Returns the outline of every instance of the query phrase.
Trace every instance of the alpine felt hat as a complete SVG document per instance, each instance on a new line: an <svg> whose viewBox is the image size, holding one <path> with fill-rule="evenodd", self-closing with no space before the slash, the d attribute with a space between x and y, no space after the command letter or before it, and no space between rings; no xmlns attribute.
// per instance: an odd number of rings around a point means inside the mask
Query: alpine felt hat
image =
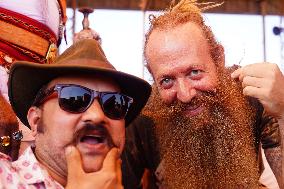
<svg viewBox="0 0 284 189"><path fill-rule="evenodd" d="M62 54L55 59L54 63L50 64L36 64L31 62L19 61L14 63L11 68L9 76L8 85L9 90L8 91L10 102L17 116L26 126L30 127L27 118L27 113L30 107L31 107L38 92L41 88L55 78L66 75L90 74L96 77L102 76L110 78L120 86L121 92L135 99L125 119L126 121L126 126L138 115L146 103L151 93L151 86L144 80L132 75L118 71L109 63L100 45L94 39L86 39L76 43L70 47Z"/></svg>

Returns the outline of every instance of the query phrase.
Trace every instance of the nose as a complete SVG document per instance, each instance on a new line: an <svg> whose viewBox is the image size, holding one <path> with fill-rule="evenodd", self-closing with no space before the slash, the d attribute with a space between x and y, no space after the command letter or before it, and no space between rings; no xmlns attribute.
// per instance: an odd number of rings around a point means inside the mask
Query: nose
<svg viewBox="0 0 284 189"><path fill-rule="evenodd" d="M197 93L196 90L189 81L181 80L178 81L177 91L176 96L177 94L177 99L182 102L185 103L187 103L191 101L191 99L195 97Z"/></svg>
<svg viewBox="0 0 284 189"><path fill-rule="evenodd" d="M95 99L89 108L84 112L82 117L85 122L89 121L95 123L103 123L107 122L107 118L102 109L98 101Z"/></svg>

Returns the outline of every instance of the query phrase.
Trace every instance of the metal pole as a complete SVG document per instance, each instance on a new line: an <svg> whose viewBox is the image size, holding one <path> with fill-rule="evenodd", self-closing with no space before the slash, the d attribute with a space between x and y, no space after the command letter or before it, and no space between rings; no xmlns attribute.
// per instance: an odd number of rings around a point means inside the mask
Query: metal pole
<svg viewBox="0 0 284 189"><path fill-rule="evenodd" d="M142 33L143 37L142 40L143 46L142 49L143 47L142 51L143 49L142 56L142 78L145 79L145 67L144 62L145 64L144 50L145 46L144 48L145 42L145 23L146 11L149 4L149 0L141 0L140 5L140 7L143 13L143 17L142 20L143 18L142 24L143 24L142 28L143 32Z"/></svg>
<svg viewBox="0 0 284 189"><path fill-rule="evenodd" d="M261 0L260 5L262 18L263 34L263 59L265 63L267 59L266 56L266 30L265 32L266 28L266 24L265 19L266 14L267 2L266 0Z"/></svg>
<svg viewBox="0 0 284 189"><path fill-rule="evenodd" d="M142 43L142 78L145 79L145 72L144 74L145 70L145 63L144 50L145 46L144 48L145 42L145 22L146 12L147 11L143 10L143 31L142 36L143 34Z"/></svg>
<svg viewBox="0 0 284 189"><path fill-rule="evenodd" d="M280 65L282 73L284 74L284 35L281 31L280 34L280 55L281 59L280 60ZM280 16L280 22L279 26L282 27L283 23L282 24L283 18L284 17Z"/></svg>
<svg viewBox="0 0 284 189"><path fill-rule="evenodd" d="M72 0L72 4L73 14L72 23L73 21L72 30L72 36L74 36L75 32L76 18L76 12L77 4L77 0Z"/></svg>

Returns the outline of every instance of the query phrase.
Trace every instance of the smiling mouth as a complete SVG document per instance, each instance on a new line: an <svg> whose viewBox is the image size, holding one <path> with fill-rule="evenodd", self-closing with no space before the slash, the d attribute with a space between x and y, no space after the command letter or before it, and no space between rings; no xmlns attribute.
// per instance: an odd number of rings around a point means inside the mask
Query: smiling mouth
<svg viewBox="0 0 284 189"><path fill-rule="evenodd" d="M184 111L184 114L189 117L191 117L199 115L203 111L204 107L200 105L201 106L194 105L196 106L187 106Z"/></svg>

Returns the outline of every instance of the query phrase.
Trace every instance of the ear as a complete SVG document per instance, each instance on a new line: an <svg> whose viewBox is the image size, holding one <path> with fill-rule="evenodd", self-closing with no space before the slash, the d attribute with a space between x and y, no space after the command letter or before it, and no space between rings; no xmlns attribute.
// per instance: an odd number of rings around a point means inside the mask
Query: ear
<svg viewBox="0 0 284 189"><path fill-rule="evenodd" d="M34 137L36 136L38 132L37 129L39 122L42 117L42 110L40 108L33 106L28 110L27 118L32 131L32 136Z"/></svg>

